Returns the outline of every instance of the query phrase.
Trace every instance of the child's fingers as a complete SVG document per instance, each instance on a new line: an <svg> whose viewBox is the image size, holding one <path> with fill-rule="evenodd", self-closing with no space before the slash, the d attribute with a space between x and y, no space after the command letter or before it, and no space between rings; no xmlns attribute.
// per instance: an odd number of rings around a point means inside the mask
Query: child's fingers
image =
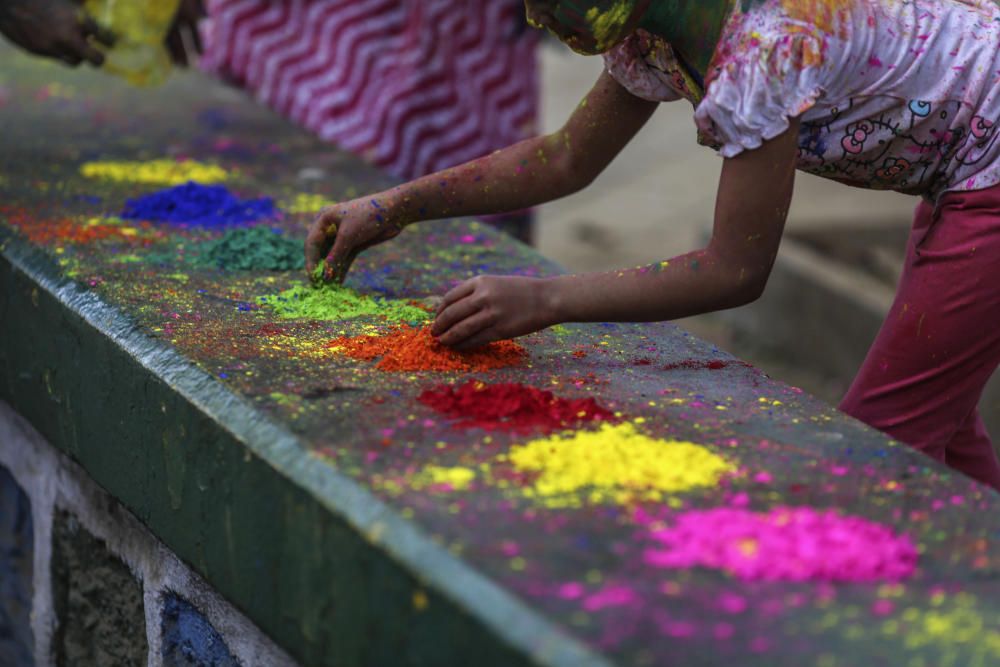
<svg viewBox="0 0 1000 667"><path fill-rule="evenodd" d="M500 339L502 337L498 335L494 326L489 325L460 343L453 346L457 351L466 351L475 349L483 346Z"/></svg>
<svg viewBox="0 0 1000 667"><path fill-rule="evenodd" d="M446 333L456 324L468 318L480 310L479 305L470 298L466 297L455 302L442 309L439 309L434 321L431 332L435 336L440 336Z"/></svg>
<svg viewBox="0 0 1000 667"><path fill-rule="evenodd" d="M338 283L343 283L354 261L364 248L356 247L351 250L343 261L339 261L327 260L330 267L330 274L334 282Z"/></svg>
<svg viewBox="0 0 1000 667"><path fill-rule="evenodd" d="M326 259L329 273L328 278L336 280L338 282L342 282L357 252L352 241L347 234L336 234L332 247Z"/></svg>
<svg viewBox="0 0 1000 667"><path fill-rule="evenodd" d="M492 317L483 311L478 311L471 316L459 322L438 338L442 344L468 350L468 342L476 340L476 335L489 329L493 323Z"/></svg>
<svg viewBox="0 0 1000 667"><path fill-rule="evenodd" d="M325 215L321 215L312 226L305 242L305 250L306 270L311 274L319 263L326 255L332 244L331 234L328 233L331 227L331 223L328 223ZM333 223L333 235L336 235L336 227Z"/></svg>
<svg viewBox="0 0 1000 667"><path fill-rule="evenodd" d="M446 308L457 301L466 297L472 294L475 288L475 284L471 280L467 280L447 292L442 299L437 310L438 316Z"/></svg>

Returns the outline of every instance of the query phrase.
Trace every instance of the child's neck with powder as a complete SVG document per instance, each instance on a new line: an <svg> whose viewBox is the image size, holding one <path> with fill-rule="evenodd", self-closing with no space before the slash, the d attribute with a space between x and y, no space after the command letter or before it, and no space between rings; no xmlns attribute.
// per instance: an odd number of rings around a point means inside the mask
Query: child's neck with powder
<svg viewBox="0 0 1000 667"><path fill-rule="evenodd" d="M707 73L708 67L721 34L724 23L734 5L751 3L756 0L653 0L642 19L639 27L666 40L691 68L692 66L703 78Z"/></svg>

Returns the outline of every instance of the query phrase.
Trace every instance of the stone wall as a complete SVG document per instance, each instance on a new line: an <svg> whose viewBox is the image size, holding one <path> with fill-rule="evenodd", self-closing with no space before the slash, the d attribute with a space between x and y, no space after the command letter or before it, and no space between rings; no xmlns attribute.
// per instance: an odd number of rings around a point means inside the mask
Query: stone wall
<svg viewBox="0 0 1000 667"><path fill-rule="evenodd" d="M196 575L77 466L43 440L28 423L0 401L0 665L7 667L100 665L186 667L282 666L296 664L258 629Z"/></svg>

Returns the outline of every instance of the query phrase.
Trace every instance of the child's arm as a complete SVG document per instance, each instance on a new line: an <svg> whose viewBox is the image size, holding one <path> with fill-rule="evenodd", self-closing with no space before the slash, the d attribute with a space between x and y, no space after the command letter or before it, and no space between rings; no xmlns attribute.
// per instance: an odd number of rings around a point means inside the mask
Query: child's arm
<svg viewBox="0 0 1000 667"><path fill-rule="evenodd" d="M500 213L527 208L571 194L586 186L605 168L651 116L658 103L643 100L630 94L605 71L560 131L524 141L474 161L414 180L381 193L336 205L323 212L314 223L306 242L306 269L312 274L322 258L326 256L328 267L324 278L342 280L357 254L367 248L396 236L403 227L414 222L441 218Z"/></svg>
<svg viewBox="0 0 1000 667"><path fill-rule="evenodd" d="M799 122L796 118L785 133L755 149L725 161L718 190L713 235L708 247L650 267L614 272L564 276L544 279L481 276L460 284L443 298L432 331L443 343L469 349L496 340L518 336L564 321L653 321L668 320L743 305L756 299L763 290L776 255L793 190Z"/></svg>

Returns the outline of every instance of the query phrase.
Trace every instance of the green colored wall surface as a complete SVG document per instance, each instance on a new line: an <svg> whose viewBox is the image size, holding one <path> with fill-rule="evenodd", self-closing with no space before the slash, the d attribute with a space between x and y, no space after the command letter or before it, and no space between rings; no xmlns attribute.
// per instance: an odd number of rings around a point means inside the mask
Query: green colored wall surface
<svg viewBox="0 0 1000 667"><path fill-rule="evenodd" d="M617 664L870 665L991 665L1000 659L1000 497L668 325L572 325L525 337L526 364L488 373L381 372L326 347L331 338L391 329L379 317L337 322L283 319L263 301L303 280L296 272L226 271L193 260L220 232L114 219L128 199L158 189L161 185L85 178L78 170L89 161L188 157L224 167L229 188L242 196L272 196L287 214L269 223L300 239L312 215L288 204L305 192L340 200L387 185L380 175L357 160L298 132L248 101L196 75L178 77L162 90L138 91L97 75L35 63L3 51L0 83L8 93L0 117L0 396L144 522L160 539L304 665L598 665ZM472 379L530 384L567 397L593 397L654 439L690 441L727 461L733 472L720 481L654 498L627 485L602 496L580 487L553 502L534 493L536 476L513 468L506 454L538 435L462 429L416 400L425 388ZM648 564L654 531L693 511L723 508L771 512L784 505L830 509L884 526L920 549L916 569L900 581L744 581L711 567L658 568ZM423 300L478 272L548 275L558 268L477 222L455 221L418 226L361 258L348 283L364 294ZM472 470L476 478L466 489L425 482L435 468Z"/></svg>

